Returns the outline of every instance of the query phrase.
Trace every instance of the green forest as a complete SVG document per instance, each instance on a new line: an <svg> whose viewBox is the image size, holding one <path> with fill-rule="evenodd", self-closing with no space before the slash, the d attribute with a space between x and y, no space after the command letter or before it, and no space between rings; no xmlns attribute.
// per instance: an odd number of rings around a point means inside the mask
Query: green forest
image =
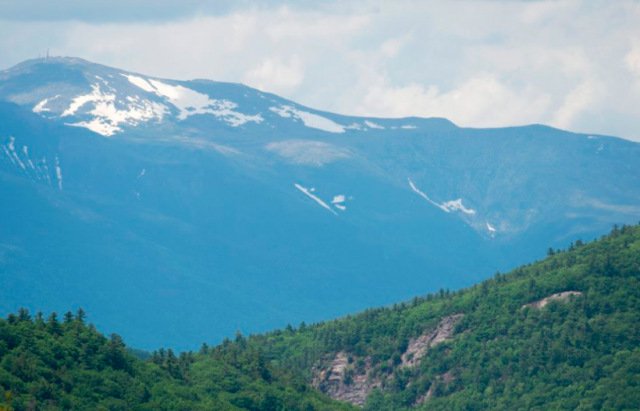
<svg viewBox="0 0 640 411"><path fill-rule="evenodd" d="M640 410L640 226L614 226L610 234L588 244L578 240L565 250L549 249L547 258L458 291L444 290L389 307L370 309L356 315L313 325L300 324L260 335L236 336L212 348L203 344L201 351L176 353L162 348L145 358L134 354L117 334L106 337L86 322L86 314L81 310L63 316L32 314L23 309L0 321L0 409L21 410L250 410L257 411L356 410L354 405L334 400L312 387L312 383L326 392L333 360L341 352L349 359L338 383L347 391L358 383L368 387L365 411L435 410ZM408 348L418 337L434 332L445 318L458 318L448 337L427 348L416 365L406 366Z"/></svg>
<svg viewBox="0 0 640 411"><path fill-rule="evenodd" d="M129 352L120 336L114 334L107 338L85 322L85 313L81 310L75 314L67 313L61 320L53 313L45 319L40 314L32 318L28 311L22 310L0 321L0 393L5 401L0 410L92 410L96 411L153 410L242 410L265 411L297 410L302 411L349 410L354 408L346 404L338 403L310 388L303 379L292 372L272 365L257 347L247 345L244 337L239 334L234 342L228 341L214 348L203 347L199 353L183 352L177 355L170 349L157 351L145 361Z"/></svg>
<svg viewBox="0 0 640 411"><path fill-rule="evenodd" d="M588 244L578 240L565 250L549 250L547 259L514 270L508 274L496 273L492 278L472 287L455 292L445 290L390 307L367 310L361 314L313 326L300 325L296 331L291 327L251 339L266 350L268 356L288 369L294 369L310 380L314 365L327 363L339 350L350 354L354 373L367 357L371 362L369 378L380 378L383 384L369 395L365 410L408 410L433 385L432 397L419 407L431 410L640 410L640 226L614 227L610 234ZM397 366L410 338L434 328L442 318L457 314L465 314L455 327L454 339L429 349L417 367L403 368ZM541 310L523 306L551 295L569 291L583 293L566 301L552 301ZM441 383L446 374L449 383Z"/></svg>

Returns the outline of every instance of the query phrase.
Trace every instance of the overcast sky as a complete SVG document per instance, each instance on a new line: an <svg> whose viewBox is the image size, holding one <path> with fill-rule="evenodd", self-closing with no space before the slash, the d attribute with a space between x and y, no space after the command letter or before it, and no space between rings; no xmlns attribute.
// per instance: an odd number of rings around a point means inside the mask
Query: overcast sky
<svg viewBox="0 0 640 411"><path fill-rule="evenodd" d="M640 142L640 0L442 0L298 1L290 3L276 1L134 0L0 0L0 68L6 68L50 50L53 55L74 56L132 71L172 79L207 78L220 81L241 82L315 108L346 114L386 117L446 117L461 126L492 127L542 123L573 131L619 136Z"/></svg>

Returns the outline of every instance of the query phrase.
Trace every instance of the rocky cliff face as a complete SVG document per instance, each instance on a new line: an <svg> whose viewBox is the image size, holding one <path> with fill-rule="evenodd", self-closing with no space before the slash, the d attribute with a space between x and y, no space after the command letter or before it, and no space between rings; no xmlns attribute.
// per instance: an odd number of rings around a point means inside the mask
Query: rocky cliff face
<svg viewBox="0 0 640 411"><path fill-rule="evenodd" d="M313 386L321 390L332 398L350 403L359 406L364 406L367 397L372 390L381 386L381 382L377 379L371 377L370 373L372 369L371 364L371 360L368 358L364 360L364 367L356 368L353 357L349 357L346 352L342 351L337 354L326 369L319 372L312 382Z"/></svg>
<svg viewBox="0 0 640 411"><path fill-rule="evenodd" d="M545 307L549 302L554 300L561 301L567 301L570 297L582 295L582 292L574 291L567 291L565 292L553 294L545 298L533 302L528 304L525 304L522 308L530 307L538 309Z"/></svg>
<svg viewBox="0 0 640 411"><path fill-rule="evenodd" d="M402 356L402 360L401 367L412 367L418 364L426 352L428 348L439 343L452 339L455 326L459 320L463 317L463 313L449 316L443 318L435 330L410 340L406 351Z"/></svg>
<svg viewBox="0 0 640 411"><path fill-rule="evenodd" d="M365 403L368 396L374 388L383 389L383 381L378 377L373 376L373 367L370 358L358 358L350 355L344 351L339 351L325 368L317 367L314 371L312 385L334 399L347 402L362 407ZM398 367L412 367L417 366L430 347L449 340L453 339L455 326L464 314L456 314L442 318L437 327L416 338L411 339ZM449 383L452 377L446 375L441 378L444 384ZM430 395L429 391L423 397L422 402L426 401Z"/></svg>

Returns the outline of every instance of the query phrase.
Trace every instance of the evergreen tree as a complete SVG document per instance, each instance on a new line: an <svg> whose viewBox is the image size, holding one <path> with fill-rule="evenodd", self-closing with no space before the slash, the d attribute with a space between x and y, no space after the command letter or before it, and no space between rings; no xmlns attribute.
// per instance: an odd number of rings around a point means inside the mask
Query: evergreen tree
<svg viewBox="0 0 640 411"><path fill-rule="evenodd" d="M18 321L31 321L31 316L28 309L24 308L19 308L18 311Z"/></svg>
<svg viewBox="0 0 640 411"><path fill-rule="evenodd" d="M61 331L60 324L57 317L57 313L53 312L49 315L47 322L47 326L51 334L57 335L61 334Z"/></svg>
<svg viewBox="0 0 640 411"><path fill-rule="evenodd" d="M73 322L74 318L73 314L71 311L67 311L64 316L64 322L65 324L69 324Z"/></svg>
<svg viewBox="0 0 640 411"><path fill-rule="evenodd" d="M84 321L86 318L86 313L83 308L78 308L77 312L76 313L76 320L81 323L84 323Z"/></svg>

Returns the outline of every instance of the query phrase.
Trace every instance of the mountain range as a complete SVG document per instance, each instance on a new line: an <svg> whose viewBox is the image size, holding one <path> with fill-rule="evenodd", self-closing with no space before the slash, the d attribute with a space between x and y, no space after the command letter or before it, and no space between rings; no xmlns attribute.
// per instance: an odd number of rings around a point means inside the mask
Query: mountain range
<svg viewBox="0 0 640 411"><path fill-rule="evenodd" d="M318 111L243 85L202 80L174 81L103 66L75 58L59 57L27 61L0 73L0 214L0 272L3 288L0 311L7 313L21 307L62 311L85 306L101 330L120 332L132 346L150 349L163 344L180 349L193 349L203 341L217 342L239 329L246 333L261 332L291 323L320 321L442 289L458 289L543 256L546 247L557 248L575 239L600 237L614 223L635 223L640 215L640 144L612 137L571 133L539 125L494 129L461 128L442 118L359 118Z"/></svg>

